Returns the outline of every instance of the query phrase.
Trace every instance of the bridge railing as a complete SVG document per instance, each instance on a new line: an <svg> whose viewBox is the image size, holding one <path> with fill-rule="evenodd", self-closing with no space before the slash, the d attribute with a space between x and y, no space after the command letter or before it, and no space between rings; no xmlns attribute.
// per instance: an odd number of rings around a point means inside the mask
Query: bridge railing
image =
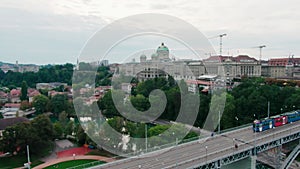
<svg viewBox="0 0 300 169"><path fill-rule="evenodd" d="M241 125L236 127L230 128L223 130L220 131L220 134L226 133L232 131L243 128L247 127L251 127L252 123L248 123L248 124Z"/></svg>

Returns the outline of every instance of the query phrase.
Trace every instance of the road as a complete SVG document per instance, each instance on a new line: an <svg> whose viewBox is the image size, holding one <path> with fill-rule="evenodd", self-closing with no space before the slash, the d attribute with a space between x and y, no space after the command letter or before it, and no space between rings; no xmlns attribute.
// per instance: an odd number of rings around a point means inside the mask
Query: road
<svg viewBox="0 0 300 169"><path fill-rule="evenodd" d="M266 143L273 139L280 138L290 135L292 133L298 133L300 130L300 121L290 124L289 124L259 133L253 133L251 126L247 127L211 137L206 138L188 143L183 144L175 146L167 150L162 150L146 154L139 157L135 157L129 158L100 166L93 168L125 169L137 169L141 168L145 169L168 168L188 168L200 164L204 164L210 161L214 161L235 153L252 148L256 145ZM238 148L234 147L237 143Z"/></svg>

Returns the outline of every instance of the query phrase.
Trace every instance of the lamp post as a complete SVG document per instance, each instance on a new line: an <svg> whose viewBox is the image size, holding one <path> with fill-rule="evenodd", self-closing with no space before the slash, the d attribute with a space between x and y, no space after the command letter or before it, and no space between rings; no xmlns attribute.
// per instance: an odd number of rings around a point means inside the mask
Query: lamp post
<svg viewBox="0 0 300 169"><path fill-rule="evenodd" d="M116 145L113 145L115 154L117 154Z"/></svg>
<svg viewBox="0 0 300 169"><path fill-rule="evenodd" d="M235 118L237 122L237 127L238 125L238 121L239 119L236 115Z"/></svg>
<svg viewBox="0 0 300 169"><path fill-rule="evenodd" d="M254 145L254 155L256 155L256 130L254 128L254 138L255 136ZM256 116L254 113L254 118Z"/></svg>
<svg viewBox="0 0 300 169"><path fill-rule="evenodd" d="M233 146L232 157L234 155L235 143L235 138L233 138Z"/></svg>
<svg viewBox="0 0 300 169"><path fill-rule="evenodd" d="M221 117L220 112L219 110L218 115L218 134L220 134L220 129L221 123L221 119L220 115Z"/></svg>
<svg viewBox="0 0 300 169"><path fill-rule="evenodd" d="M24 164L24 167L28 167L26 168L31 169L30 163L31 164L30 160L29 147L27 144L27 163Z"/></svg>
<svg viewBox="0 0 300 169"><path fill-rule="evenodd" d="M178 138L176 136L176 147L178 144Z"/></svg>
<svg viewBox="0 0 300 169"><path fill-rule="evenodd" d="M145 149L147 153L147 149L148 145L146 144L148 144L147 135L147 124L145 122Z"/></svg>
<svg viewBox="0 0 300 169"><path fill-rule="evenodd" d="M198 127L199 131L199 140L201 137L201 129L202 128Z"/></svg>
<svg viewBox="0 0 300 169"><path fill-rule="evenodd" d="M207 148L209 147L205 146L206 152L206 165L207 163Z"/></svg>
<svg viewBox="0 0 300 169"><path fill-rule="evenodd" d="M270 118L270 102L268 100L268 118Z"/></svg>

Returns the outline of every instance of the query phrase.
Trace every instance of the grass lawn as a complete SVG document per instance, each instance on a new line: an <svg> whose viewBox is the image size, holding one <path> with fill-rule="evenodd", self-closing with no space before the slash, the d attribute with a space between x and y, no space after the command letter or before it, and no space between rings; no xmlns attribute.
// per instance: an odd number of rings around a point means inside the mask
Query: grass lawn
<svg viewBox="0 0 300 169"><path fill-rule="evenodd" d="M12 168L23 167L25 162L26 164L27 162L27 155L24 151L24 153L20 153L17 155L8 157L4 157L0 158L0 169L10 169ZM33 167L42 164L43 162L39 160L41 158L47 156L50 152L48 151L52 150L53 144L54 143L49 143L49 145L42 150L39 155L36 155L31 153L30 155L31 167Z"/></svg>
<svg viewBox="0 0 300 169"><path fill-rule="evenodd" d="M27 156L24 154L20 155L19 155L8 157L6 157L0 158L0 169L10 169L12 168L23 167L25 162L26 164L27 162ZM31 159L32 165L31 163L31 167L39 165L43 163L44 162L42 162L38 160L36 159L38 158L32 157Z"/></svg>
<svg viewBox="0 0 300 169"><path fill-rule="evenodd" d="M72 161L67 161L56 164L53 165L45 168L46 169L59 169L57 168L63 169L71 167L78 166L84 164L90 163L98 160L70 160ZM99 164L98 162L98 165L102 163L106 163L105 162L101 162L101 160ZM89 167L91 167L90 165Z"/></svg>

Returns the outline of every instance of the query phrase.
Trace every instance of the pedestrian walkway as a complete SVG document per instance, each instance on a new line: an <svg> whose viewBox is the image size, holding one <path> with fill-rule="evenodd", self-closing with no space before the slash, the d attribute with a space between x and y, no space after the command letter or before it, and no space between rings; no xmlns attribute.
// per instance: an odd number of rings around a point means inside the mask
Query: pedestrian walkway
<svg viewBox="0 0 300 169"><path fill-rule="evenodd" d="M74 160L87 159L102 161L107 162L111 162L116 160L114 158L110 158L101 156L83 155L79 155L81 156L67 157L54 159L40 165L33 168L34 169L42 169L44 168L52 165L55 164L66 161Z"/></svg>

